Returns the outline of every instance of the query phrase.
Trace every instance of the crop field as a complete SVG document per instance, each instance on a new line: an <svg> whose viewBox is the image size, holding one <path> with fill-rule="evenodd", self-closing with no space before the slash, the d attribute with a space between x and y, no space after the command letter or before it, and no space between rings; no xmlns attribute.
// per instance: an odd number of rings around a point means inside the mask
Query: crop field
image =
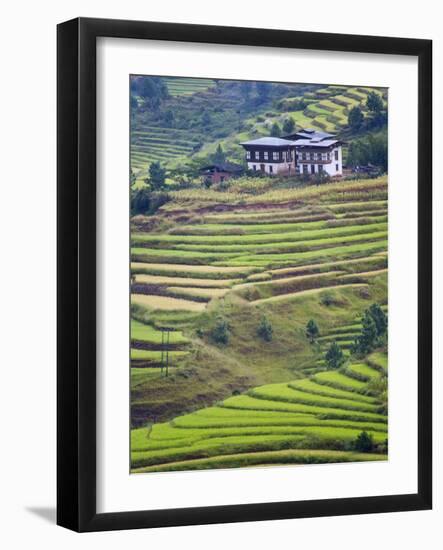
<svg viewBox="0 0 443 550"><path fill-rule="evenodd" d="M236 206L227 214L206 214L198 225L190 223L178 223L165 233L134 231L131 235L132 270L135 280L133 302L148 309L202 311L210 303L232 292L251 302L279 296L291 295L303 291L349 285L369 285L371 280L386 276L387 257L379 254L387 249L387 201L355 201L352 184L345 183L333 185L334 194L339 187L342 198L340 203L325 201L316 188L300 193L303 199L288 212L285 207L276 223L271 223L272 213L258 207L246 209ZM296 221L297 213L315 212L313 221ZM345 226L340 216L358 213L356 218L347 218ZM365 206L372 214L376 209L377 215L366 217ZM326 221L314 219L319 213L327 217ZM370 196L373 180L369 180L367 192ZM349 339L345 331L341 338L344 343ZM325 344L330 340L327 335L322 335ZM345 201L349 186L350 201ZM215 216L219 223L212 223ZM173 217L173 210L167 213ZM260 223L262 215L265 223Z"/></svg>
<svg viewBox="0 0 443 550"><path fill-rule="evenodd" d="M375 398L364 394L366 384L352 378L355 366L359 373L364 364L348 366L349 373L325 373L287 383L265 385L251 390L245 394L228 398L214 407L208 407L186 415L175 418L169 422L150 425L132 431L132 468L134 472L141 472L189 469L220 468L254 465L357 461L387 459L384 453L363 453L359 456L347 446L363 431L370 433L375 445L383 445L387 438L387 417L380 412L380 403Z"/></svg>
<svg viewBox="0 0 443 550"><path fill-rule="evenodd" d="M213 80L201 78L175 78L171 77L165 79L168 90L171 95L187 95L192 94L198 92L204 91L211 87L215 84Z"/></svg>
<svg viewBox="0 0 443 550"><path fill-rule="evenodd" d="M133 224L131 235L131 314L131 460L133 472L167 471L252 466L383 460L387 459L387 419L385 402L378 389L387 375L387 354L383 345L365 357L354 357L350 349L362 330L362 314L375 301L387 314L387 180L381 178L250 194L187 190L171 192L172 200L156 212L157 229L145 230L142 223ZM334 341L343 352L344 362L338 369L328 369L324 355ZM226 319L230 341L221 343L214 340L213 328L220 317ZM313 317L321 329L315 344L310 344L305 335L306 322ZM273 324L272 342L259 338L257 328L264 316ZM370 435L372 451L359 453L354 443L363 431ZM358 89L354 97L343 96L350 102L357 101ZM168 353L168 377L165 368L166 349ZM170 331L167 345L163 329Z"/></svg>

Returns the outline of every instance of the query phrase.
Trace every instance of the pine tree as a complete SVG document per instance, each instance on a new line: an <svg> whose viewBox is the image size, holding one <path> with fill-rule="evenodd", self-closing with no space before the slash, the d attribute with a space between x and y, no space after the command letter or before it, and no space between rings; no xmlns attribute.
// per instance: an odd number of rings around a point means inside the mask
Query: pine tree
<svg viewBox="0 0 443 550"><path fill-rule="evenodd" d="M325 358L327 365L329 369L338 369L343 363L345 359L342 351L338 344L334 341L330 346L326 353Z"/></svg>
<svg viewBox="0 0 443 550"><path fill-rule="evenodd" d="M310 342L312 344L318 336L319 334L319 330L318 326L315 321L312 319L310 320L309 320L306 326L306 335Z"/></svg>
<svg viewBox="0 0 443 550"><path fill-rule="evenodd" d="M162 189L165 184L166 171L159 162L151 162L149 169L149 175L148 182L154 192Z"/></svg>
<svg viewBox="0 0 443 550"><path fill-rule="evenodd" d="M364 119L363 113L362 112L359 106L354 106L350 111L348 117L348 124L351 128L353 130L357 130L362 126Z"/></svg>
<svg viewBox="0 0 443 550"><path fill-rule="evenodd" d="M375 322L368 310L366 310L363 318L362 325L362 332L357 338L352 348L353 352L358 354L365 355L369 353L373 350L376 345L377 339L377 330Z"/></svg>
<svg viewBox="0 0 443 550"><path fill-rule="evenodd" d="M369 93L367 98L366 105L369 111L376 113L378 113L383 110L383 102L380 96L380 95L373 91Z"/></svg>
<svg viewBox="0 0 443 550"><path fill-rule="evenodd" d="M387 318L385 314L379 304L374 303L370 307L368 311L375 323L376 327L377 335L379 338L385 336L387 329Z"/></svg>
<svg viewBox="0 0 443 550"><path fill-rule="evenodd" d="M226 155L222 148L221 144L218 144L216 151L212 156L212 161L217 164L221 164L225 162L226 160Z"/></svg>

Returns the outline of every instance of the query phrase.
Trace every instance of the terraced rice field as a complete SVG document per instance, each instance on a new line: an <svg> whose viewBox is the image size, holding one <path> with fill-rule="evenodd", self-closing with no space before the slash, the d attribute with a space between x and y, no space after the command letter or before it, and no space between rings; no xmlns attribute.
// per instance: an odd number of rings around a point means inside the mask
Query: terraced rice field
<svg viewBox="0 0 443 550"><path fill-rule="evenodd" d="M232 205L226 212L206 211L198 223L179 221L166 233L132 231L132 272L135 278L132 302L149 310L162 310L203 312L210 303L233 293L249 302L260 303L268 300L292 298L310 292L322 293L334 288L352 287L361 288L370 285L372 280L386 277L387 265L387 200L371 200L369 191L358 201L352 187L347 198L347 184L343 182L339 201L328 201L314 188L290 207L276 203L271 207ZM348 348L358 329L351 332L344 331L339 337L344 348ZM322 335L321 340L325 344L332 341L332 336ZM166 215L174 217L173 209Z"/></svg>
<svg viewBox="0 0 443 550"><path fill-rule="evenodd" d="M192 155L199 147L199 140L197 136L193 136L192 132L172 128L162 127L145 126L143 129L131 131L131 167L138 177L146 175L150 163L154 161L164 162L178 158Z"/></svg>
<svg viewBox="0 0 443 550"><path fill-rule="evenodd" d="M167 217L169 230L144 232L138 226L132 230L132 261L131 386L134 424L131 447L132 472L141 472L251 466L378 460L386 459L387 421L385 404L374 389L387 375L387 358L382 349L358 360L350 355L350 347L362 329L361 318L364 308L376 300L387 313L387 180L334 184L289 192L270 201L259 195L250 200L217 200L190 200L186 191L175 193L173 202L156 214ZM245 330L226 347L216 345L208 336L208 329L219 314L227 315L233 332ZM268 350L247 327L263 313L272 317L276 336ZM341 347L347 360L339 370L327 370L323 355L334 340ZM304 332L307 315L317 316L321 332L314 346L308 344ZM353 444L363 430L373 436L373 452L357 453ZM164 346L161 329L169 329L169 345ZM168 377L165 377L164 352L168 350ZM296 325L300 316L304 317L303 326Z"/></svg>
<svg viewBox="0 0 443 550"><path fill-rule="evenodd" d="M271 384L255 388L242 395L231 397L214 406L174 418L171 422L156 424L133 430L131 436L132 472L142 472L220 468L274 464L304 464L353 461L384 460L388 457L382 453L356 453L350 445L363 430L372 436L375 446L385 444L387 437L387 417L381 410L381 403L368 392L367 383L354 377L363 375L368 379L382 374L367 364L350 364L345 372L326 372L287 383Z"/></svg>
<svg viewBox="0 0 443 550"><path fill-rule="evenodd" d="M165 81L170 95L189 95L198 92L206 91L209 88L215 85L214 81L210 79L198 78L183 78L165 77Z"/></svg>
<svg viewBox="0 0 443 550"><path fill-rule="evenodd" d="M362 87L343 87L329 86L311 93L309 103L304 111L297 111L289 113L299 127L311 127L316 129L334 133L338 132L347 126L349 110L353 107L358 105L366 114L366 102L369 92L374 91L380 95L386 105L386 98L383 92L376 88Z"/></svg>
<svg viewBox="0 0 443 550"><path fill-rule="evenodd" d="M376 88L362 87L346 87L328 86L310 94L307 107L302 111L291 111L290 107L284 108L263 122L263 116L252 117L246 121L248 129L234 132L225 138L210 142L202 137L201 132L193 132L192 128L184 130L162 126L146 126L138 127L131 132L131 166L140 183L146 176L149 164L155 160L167 165L174 165L179 161L185 161L199 154L207 155L213 153L219 142L233 158L242 159L242 150L238 142L269 134L269 125L277 121L281 126L288 117L292 118L297 128L312 128L337 134L347 127L349 110L357 104L367 115L366 102L369 92L374 91L381 96L385 104L387 100L385 93ZM196 94L202 102L202 110L206 100L215 105L220 99L213 91L214 81L208 79L186 78L166 78L166 84L171 95L179 98ZM225 98L225 103L230 101Z"/></svg>

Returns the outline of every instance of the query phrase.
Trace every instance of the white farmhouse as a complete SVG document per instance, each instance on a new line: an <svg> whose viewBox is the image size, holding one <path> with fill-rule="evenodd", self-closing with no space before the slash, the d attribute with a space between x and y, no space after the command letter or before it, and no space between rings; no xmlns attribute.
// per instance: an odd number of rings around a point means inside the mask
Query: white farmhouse
<svg viewBox="0 0 443 550"><path fill-rule="evenodd" d="M331 176L341 176L343 171L342 160L342 143L331 134L310 129L306 129L282 138L270 137L264 137L241 143L246 152L246 161L250 170L263 172L272 175L316 174L323 171L327 172Z"/></svg>

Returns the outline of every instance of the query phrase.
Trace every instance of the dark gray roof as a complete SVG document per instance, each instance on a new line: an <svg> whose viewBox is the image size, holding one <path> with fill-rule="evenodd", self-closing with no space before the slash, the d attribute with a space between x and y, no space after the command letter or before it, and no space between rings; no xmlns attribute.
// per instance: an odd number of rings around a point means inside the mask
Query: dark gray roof
<svg viewBox="0 0 443 550"><path fill-rule="evenodd" d="M325 132L315 130L307 128L309 129L302 130L286 136L284 136L284 139L292 140L303 139L315 140L320 141L325 139L334 138L336 135Z"/></svg>
<svg viewBox="0 0 443 550"><path fill-rule="evenodd" d="M245 145L274 146L286 146L294 144L292 140L284 139L276 137L262 137L260 138L240 143L241 145Z"/></svg>
<svg viewBox="0 0 443 550"><path fill-rule="evenodd" d="M219 171L236 173L238 172L242 172L243 170L243 166L236 164L228 162L223 162L225 163L215 163L204 166L200 168L201 173L202 172L207 171L215 169Z"/></svg>
<svg viewBox="0 0 443 550"><path fill-rule="evenodd" d="M294 142L296 146L317 147L329 147L335 144L339 143L339 141L337 140L330 140L325 139L320 141L307 139L299 139Z"/></svg>

